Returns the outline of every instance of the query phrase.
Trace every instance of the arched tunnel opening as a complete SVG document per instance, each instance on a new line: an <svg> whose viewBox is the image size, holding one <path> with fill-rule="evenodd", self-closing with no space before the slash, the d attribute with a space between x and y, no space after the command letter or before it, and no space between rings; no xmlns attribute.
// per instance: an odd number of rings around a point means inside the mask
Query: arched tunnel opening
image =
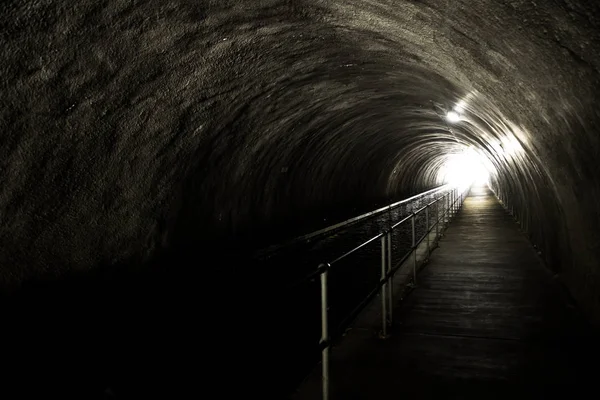
<svg viewBox="0 0 600 400"><path fill-rule="evenodd" d="M235 365L251 365L253 361L236 359L235 347L255 354L282 334L261 330L262 317L247 304L268 295L268 285L281 277L267 276L247 256L255 250L318 229L446 183L468 185L472 181L485 182L511 204L533 245L591 324L600 321L599 174L598 96L600 71L600 5L592 0L514 1L271 0L251 1L76 1L7 1L0 10L2 97L1 117L0 278L7 347L13 345L15 377L32 381L52 376L42 390L80 387L127 399L143 392L201 390L191 383L202 367L233 380ZM74 380L54 376L60 364Z"/></svg>

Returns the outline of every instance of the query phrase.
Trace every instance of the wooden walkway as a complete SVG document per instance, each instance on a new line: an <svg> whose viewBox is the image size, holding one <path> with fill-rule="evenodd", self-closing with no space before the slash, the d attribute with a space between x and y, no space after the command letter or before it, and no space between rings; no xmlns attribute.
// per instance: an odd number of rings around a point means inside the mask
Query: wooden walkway
<svg viewBox="0 0 600 400"><path fill-rule="evenodd" d="M374 334L378 321L369 330L359 327L352 330L332 352L331 381L331 399L365 399L486 398L504 398L508 395L533 398L555 397L559 392L564 395L585 394L595 383L599 371L595 339L562 288L545 267L528 240L490 191L486 189L471 193L418 278L418 287L396 307L392 337L382 340ZM321 399L319 370L302 386L294 398Z"/></svg>

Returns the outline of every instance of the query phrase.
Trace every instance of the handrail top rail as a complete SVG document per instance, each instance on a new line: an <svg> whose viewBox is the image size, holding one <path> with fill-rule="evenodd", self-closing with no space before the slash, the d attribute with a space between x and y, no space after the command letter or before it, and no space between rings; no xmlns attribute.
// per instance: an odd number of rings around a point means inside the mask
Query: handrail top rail
<svg viewBox="0 0 600 400"><path fill-rule="evenodd" d="M341 222L304 235L298 237L294 240L307 240L311 238L328 232L359 221L392 208L395 208L406 203L413 201L418 198L443 190L451 186L449 184L445 184L429 190L415 195L408 198L388 205L366 213L346 220Z"/></svg>
<svg viewBox="0 0 600 400"><path fill-rule="evenodd" d="M371 243L375 240L380 238L389 232L391 232L404 223L415 216L421 213L431 205L445 198L449 194L445 194L417 210L418 211L414 211L401 220L395 224L391 226L389 230L385 230L377 235L371 238L345 253L334 260L328 263L330 266L339 261L349 256L355 252ZM448 186L447 184L443 186Z"/></svg>
<svg viewBox="0 0 600 400"><path fill-rule="evenodd" d="M402 200L385 206L338 223L307 234L296 237L287 242L275 246L271 246L259 250L257 254L268 254L275 250L292 244L310 240L310 239L358 222L383 212L410 202L422 197L438 192L446 190L452 186L449 184L445 184Z"/></svg>
<svg viewBox="0 0 600 400"><path fill-rule="evenodd" d="M349 251L338 257L334 260L327 264L332 265L341 260L351 255L362 248L368 245L374 241L384 236L385 234L386 233L382 232L377 235L360 244L360 245L354 248Z"/></svg>

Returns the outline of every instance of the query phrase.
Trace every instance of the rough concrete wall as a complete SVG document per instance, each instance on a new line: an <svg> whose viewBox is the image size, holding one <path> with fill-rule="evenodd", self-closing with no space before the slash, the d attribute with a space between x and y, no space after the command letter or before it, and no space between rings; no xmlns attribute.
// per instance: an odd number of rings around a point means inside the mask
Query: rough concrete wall
<svg viewBox="0 0 600 400"><path fill-rule="evenodd" d="M597 105L600 73L599 5L592 1L342 0L184 1L75 1L6 1L0 11L1 78L0 136L0 281L5 290L31 279L108 266L142 266L184 244L205 251L211 239L268 236L264 228L287 224L292 232L323 221L304 221L306 214L335 219L335 207L350 212L435 184L441 158L467 143L487 153L500 172L494 187L504 191L527 219L532 239L592 318L600 316L599 227L600 186L597 163L600 150ZM466 101L466 120L450 128L443 120L444 110L461 100ZM497 147L506 137L518 149L511 154Z"/></svg>

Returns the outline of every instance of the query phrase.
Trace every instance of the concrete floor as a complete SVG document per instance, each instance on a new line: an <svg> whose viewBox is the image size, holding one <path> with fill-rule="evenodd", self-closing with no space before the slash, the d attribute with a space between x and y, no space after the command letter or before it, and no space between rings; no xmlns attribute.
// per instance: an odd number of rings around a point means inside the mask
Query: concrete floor
<svg viewBox="0 0 600 400"><path fill-rule="evenodd" d="M391 338L385 340L376 338L379 320L375 315L369 323L360 322L332 352L331 383L333 399L420 398L440 396L453 398L502 397L509 395L543 398L562 392L566 395L585 394L598 368L594 361L598 351L592 333L559 284L555 281L515 222L488 189L472 192L419 276L417 289L396 306ZM320 399L320 366L294 396L300 399Z"/></svg>

